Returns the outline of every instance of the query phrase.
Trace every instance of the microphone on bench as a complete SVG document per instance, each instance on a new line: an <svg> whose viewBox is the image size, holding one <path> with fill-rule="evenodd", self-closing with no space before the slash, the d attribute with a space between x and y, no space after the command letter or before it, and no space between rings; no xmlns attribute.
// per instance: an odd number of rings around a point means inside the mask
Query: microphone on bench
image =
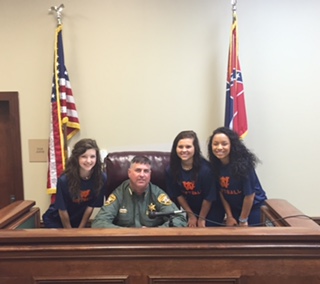
<svg viewBox="0 0 320 284"><path fill-rule="evenodd" d="M151 219L155 219L157 217L170 216L185 212L184 210L175 210L177 211L165 212L159 212L151 211L148 213L148 217Z"/></svg>

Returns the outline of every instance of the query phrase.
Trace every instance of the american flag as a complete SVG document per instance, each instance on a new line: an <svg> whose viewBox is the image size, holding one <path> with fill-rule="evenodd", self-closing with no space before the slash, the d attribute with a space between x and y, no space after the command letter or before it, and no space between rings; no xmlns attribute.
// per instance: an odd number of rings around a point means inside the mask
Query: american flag
<svg viewBox="0 0 320 284"><path fill-rule="evenodd" d="M228 66L227 76L226 97L225 122L225 126L229 128L234 130L242 139L246 135L248 130L245 100L243 83L241 70L239 62L238 52L237 25L237 16L235 11L233 11L233 21L231 31L231 35L229 47Z"/></svg>
<svg viewBox="0 0 320 284"><path fill-rule="evenodd" d="M65 167L65 163L67 156L67 141L73 137L80 129L80 125L75 103L66 67L65 68L62 35L62 25L59 25L56 30L54 54L54 64L51 100L51 114L50 131L48 157L48 166L47 189L48 194L56 194L56 188L57 180L62 173Z"/></svg>

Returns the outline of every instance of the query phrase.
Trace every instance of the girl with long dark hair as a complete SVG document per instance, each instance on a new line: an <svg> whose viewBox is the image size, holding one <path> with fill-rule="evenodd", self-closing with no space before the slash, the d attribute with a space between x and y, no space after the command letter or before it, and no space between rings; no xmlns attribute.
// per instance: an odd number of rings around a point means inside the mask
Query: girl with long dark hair
<svg viewBox="0 0 320 284"><path fill-rule="evenodd" d="M81 228L85 227L93 211L93 207L101 207L103 203L106 185L106 174L102 172L100 153L99 149L95 140L89 139L82 139L76 143L69 159L68 159L64 173L59 178L57 184L57 190L55 203L51 205L43 216L43 221L46 228Z"/></svg>
<svg viewBox="0 0 320 284"><path fill-rule="evenodd" d="M233 226L237 225L241 226L256 225L260 224L260 209L267 197L260 183L255 171L255 167L259 160L244 144L240 139L237 133L230 129L225 127L220 127L215 130L209 138L208 147L208 154L217 183L219 187L220 196L226 212L226 226Z"/></svg>
<svg viewBox="0 0 320 284"><path fill-rule="evenodd" d="M218 197L212 173L209 162L205 160L201 154L198 137L194 131L181 131L176 137L173 143L170 158L170 165L166 171L167 188L170 196L179 203L182 208L186 211L188 219L188 227L220 226L224 216L223 208Z"/></svg>

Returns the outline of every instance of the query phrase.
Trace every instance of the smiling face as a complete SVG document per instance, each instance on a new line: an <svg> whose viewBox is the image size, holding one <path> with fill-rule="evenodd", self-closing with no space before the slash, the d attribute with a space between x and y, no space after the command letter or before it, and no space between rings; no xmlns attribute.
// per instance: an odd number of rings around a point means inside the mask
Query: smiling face
<svg viewBox="0 0 320 284"><path fill-rule="evenodd" d="M95 149L88 149L88 150L79 156L78 160L79 164L80 176L85 177L89 175L94 166L95 166L97 157Z"/></svg>
<svg viewBox="0 0 320 284"><path fill-rule="evenodd" d="M130 167L128 171L128 175L130 180L130 187L133 191L139 195L141 195L147 188L150 182L151 174L151 165L147 164L139 163L133 163Z"/></svg>
<svg viewBox="0 0 320 284"><path fill-rule="evenodd" d="M176 150L177 156L181 159L181 163L183 164L187 164L192 165L194 153L195 153L194 140L195 139L190 138L180 139L177 145Z"/></svg>
<svg viewBox="0 0 320 284"><path fill-rule="evenodd" d="M215 134L212 140L212 151L215 156L224 164L228 164L230 159L229 158L231 146L230 140L227 135L226 135L222 133L217 133L219 134Z"/></svg>

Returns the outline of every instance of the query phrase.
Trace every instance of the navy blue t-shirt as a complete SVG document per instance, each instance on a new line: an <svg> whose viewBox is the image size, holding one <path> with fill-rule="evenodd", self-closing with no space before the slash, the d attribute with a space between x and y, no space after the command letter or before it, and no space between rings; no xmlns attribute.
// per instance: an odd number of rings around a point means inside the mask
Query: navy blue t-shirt
<svg viewBox="0 0 320 284"><path fill-rule="evenodd" d="M174 199L182 195L186 200L191 209L195 214L199 214L202 206L203 200L207 200L211 202L215 201L217 198L217 192L216 187L214 181L213 174L209 163L204 159L202 159L199 172L196 181L194 177L192 170L186 171L181 168L181 181L178 182L174 181L170 167L166 168L166 181L168 193L170 197Z"/></svg>
<svg viewBox="0 0 320 284"><path fill-rule="evenodd" d="M220 182L219 189L222 194L231 207L241 211L244 197L255 193L254 204L253 202L253 207L262 205L265 200L267 199L266 194L261 185L256 173L254 169L250 171L247 178L238 179L234 177L231 173L230 164L224 165L220 168L220 179L219 177Z"/></svg>
<svg viewBox="0 0 320 284"><path fill-rule="evenodd" d="M49 211L46 215L46 219L54 222L61 221L57 210L67 210L69 215L71 226L75 228L79 226L81 222L84 213L87 207L101 207L103 204L105 192L107 176L103 172L103 185L98 196L95 196L93 191L94 185L94 179L92 178L85 180L81 180L80 189L81 192L79 200L73 200L69 192L68 181L67 176L64 174L59 178L57 184L57 188L56 199L54 205L54 210Z"/></svg>

